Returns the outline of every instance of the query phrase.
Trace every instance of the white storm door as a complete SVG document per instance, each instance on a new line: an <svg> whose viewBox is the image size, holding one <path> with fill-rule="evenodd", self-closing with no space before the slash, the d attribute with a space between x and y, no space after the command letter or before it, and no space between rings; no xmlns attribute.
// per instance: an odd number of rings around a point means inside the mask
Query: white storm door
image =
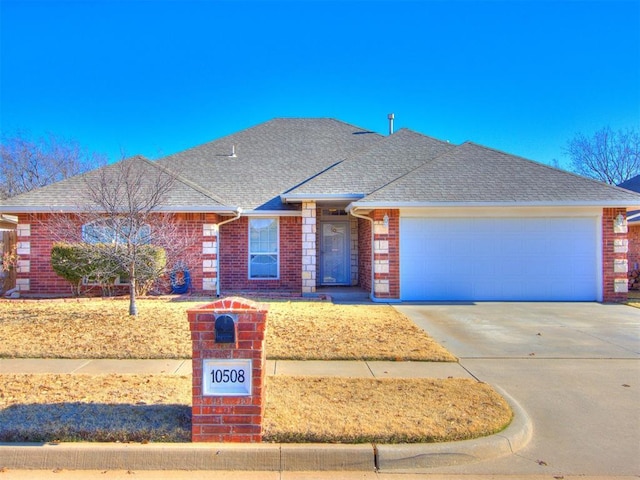
<svg viewBox="0 0 640 480"><path fill-rule="evenodd" d="M320 239L320 285L350 285L350 222L322 222L320 225L321 232Z"/></svg>

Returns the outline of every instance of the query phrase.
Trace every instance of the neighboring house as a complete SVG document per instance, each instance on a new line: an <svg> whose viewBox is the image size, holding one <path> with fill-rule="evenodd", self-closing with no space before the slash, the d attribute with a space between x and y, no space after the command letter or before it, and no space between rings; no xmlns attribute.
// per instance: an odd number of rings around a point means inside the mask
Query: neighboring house
<svg viewBox="0 0 640 480"><path fill-rule="evenodd" d="M629 270L640 270L640 210L628 211L627 217L628 221L628 245L629 249L628 256ZM631 191L640 192L640 175L637 175L617 186Z"/></svg>
<svg viewBox="0 0 640 480"><path fill-rule="evenodd" d="M163 210L177 213L185 230L197 234L199 260L191 271L193 291L212 294L282 292L293 295L312 295L322 286L356 285L370 292L375 301L624 301L627 291L626 210L640 208L640 195L469 142L456 146L403 128L387 137L333 119L276 119L153 162L137 157L126 160L144 168L164 168L180 174L180 181ZM18 241L22 264L16 283L25 295L67 294L67 284L53 273L48 260L52 243L42 226L51 216L74 210L84 184L76 177L0 202L0 212L19 216Z"/></svg>

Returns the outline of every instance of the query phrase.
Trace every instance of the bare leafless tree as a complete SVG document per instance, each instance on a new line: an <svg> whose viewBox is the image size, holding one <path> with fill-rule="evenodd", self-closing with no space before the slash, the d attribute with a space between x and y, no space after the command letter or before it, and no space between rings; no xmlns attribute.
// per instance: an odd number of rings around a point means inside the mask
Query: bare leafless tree
<svg viewBox="0 0 640 480"><path fill-rule="evenodd" d="M109 257L107 262L95 262L101 265L113 265L114 270L127 272L130 296L129 315L137 315L136 294L138 281L141 275L137 270L141 264L145 246L152 245L163 247L170 265L178 259L189 265L193 262L188 253L194 251L195 238L187 233L174 214L166 211L170 195L177 183L177 175L142 157L133 157L84 175L84 192L79 200L76 214L58 214L49 224L49 229L58 241L77 241L80 225L83 230L82 238L85 242L102 244L105 248L101 249L100 255ZM112 278L116 272L95 272L102 278Z"/></svg>
<svg viewBox="0 0 640 480"><path fill-rule="evenodd" d="M27 133L20 131L11 135L3 134L0 140L0 200L44 186L89 170L106 163L106 156L90 153L77 142L73 140L67 140L54 135L32 139Z"/></svg>
<svg viewBox="0 0 640 480"><path fill-rule="evenodd" d="M581 133L578 134L568 142L565 152L570 158L572 170L581 175L599 180L610 184L617 185L635 176L640 174L640 132L636 129L631 129L614 131L608 126L595 132L591 138Z"/></svg>

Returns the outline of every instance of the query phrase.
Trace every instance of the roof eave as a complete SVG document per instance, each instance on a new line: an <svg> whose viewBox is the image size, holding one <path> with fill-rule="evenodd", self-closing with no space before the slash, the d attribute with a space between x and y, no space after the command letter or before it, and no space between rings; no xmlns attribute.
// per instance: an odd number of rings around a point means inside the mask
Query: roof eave
<svg viewBox="0 0 640 480"><path fill-rule="evenodd" d="M0 206L0 213L15 214L28 213L32 214L41 213L80 213L84 211L76 206ZM169 206L158 208L154 211L166 213L223 213L234 213L238 211L238 207L232 206L188 205L190 206Z"/></svg>
<svg viewBox="0 0 640 480"><path fill-rule="evenodd" d="M260 217L297 217L302 216L302 210L261 210L251 209L249 210L243 210L243 216Z"/></svg>
<svg viewBox="0 0 640 480"><path fill-rule="evenodd" d="M403 202L381 201L373 202L359 201L353 202L347 206L347 211L354 209L366 209L371 210L375 209L420 208L429 208L440 207L444 208L453 207L463 207L467 208L474 207L590 207L638 209L640 206L640 201L637 203L626 201L609 201L574 201L554 202L550 201L530 202L413 202L407 201Z"/></svg>
<svg viewBox="0 0 640 480"><path fill-rule="evenodd" d="M296 194L281 194L280 197L282 202L286 204L289 203L316 202L328 202L326 201L335 202L352 202L364 198L365 194L309 194L300 193Z"/></svg>

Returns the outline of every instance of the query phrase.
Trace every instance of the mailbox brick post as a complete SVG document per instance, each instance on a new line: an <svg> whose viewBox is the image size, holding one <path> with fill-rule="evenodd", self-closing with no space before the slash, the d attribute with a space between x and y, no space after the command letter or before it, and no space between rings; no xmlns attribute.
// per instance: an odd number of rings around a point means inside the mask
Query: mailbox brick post
<svg viewBox="0 0 640 480"><path fill-rule="evenodd" d="M267 306L239 297L230 297L187 311L192 341L192 442L262 442L262 422L264 410L264 384L266 361L264 346L267 312ZM223 324L228 325L229 316L235 321L234 339L220 335L216 343L216 319L225 316ZM250 373L251 379L245 378L245 373ZM235 364L243 364L239 369Z"/></svg>

